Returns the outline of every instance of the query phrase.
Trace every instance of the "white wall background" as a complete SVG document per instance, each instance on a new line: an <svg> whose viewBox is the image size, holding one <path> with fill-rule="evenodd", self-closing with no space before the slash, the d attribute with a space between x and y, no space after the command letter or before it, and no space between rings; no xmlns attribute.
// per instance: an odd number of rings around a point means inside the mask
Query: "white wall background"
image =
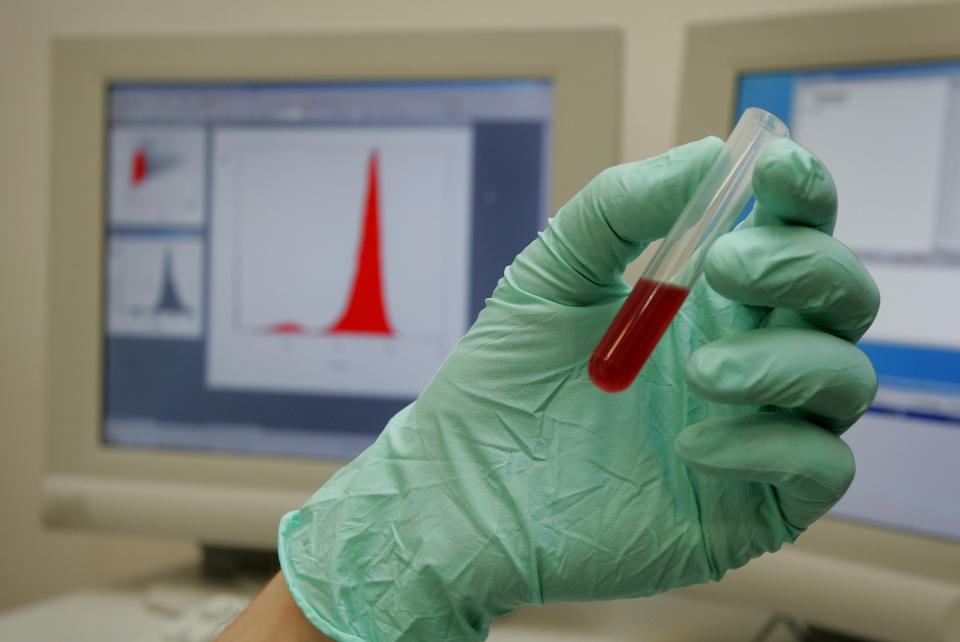
<svg viewBox="0 0 960 642"><path fill-rule="evenodd" d="M49 95L49 39L53 34L228 33L471 28L530 28L621 27L626 35L624 159L635 159L661 152L673 142L684 29L688 22L763 16L893 4L871 0L402 0L0 0L0 609L91 583L109 581L194 558L196 550L189 542L45 531L39 523L38 506L44 417L46 233Z"/></svg>

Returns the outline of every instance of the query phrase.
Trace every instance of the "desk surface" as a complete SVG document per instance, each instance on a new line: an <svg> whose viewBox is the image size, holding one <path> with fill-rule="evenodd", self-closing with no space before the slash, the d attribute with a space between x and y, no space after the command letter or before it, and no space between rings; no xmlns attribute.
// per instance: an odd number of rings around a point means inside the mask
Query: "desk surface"
<svg viewBox="0 0 960 642"><path fill-rule="evenodd" d="M666 594L650 598L591 604L561 604L525 608L494 623L489 640L496 642L746 642L754 638L769 618L769 614L759 610L703 601L684 596ZM200 581L192 571L180 571L119 586L86 590L39 602L0 614L0 640L7 642L49 642L53 640L69 640L73 642L131 642L174 621L181 611L218 591L251 592L251 585L232 588ZM787 637L770 637L767 642L790 642Z"/></svg>

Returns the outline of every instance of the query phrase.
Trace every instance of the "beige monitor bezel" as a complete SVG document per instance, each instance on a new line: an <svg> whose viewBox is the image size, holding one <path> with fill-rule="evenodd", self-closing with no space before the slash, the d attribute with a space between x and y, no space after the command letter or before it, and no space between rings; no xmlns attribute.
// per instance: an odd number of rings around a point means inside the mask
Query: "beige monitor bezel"
<svg viewBox="0 0 960 642"><path fill-rule="evenodd" d="M745 72L833 68L855 65L883 65L929 61L960 60L960 5L932 4L907 7L841 11L750 20L692 25L687 34L677 133L678 143L713 134L726 137L735 119L739 75ZM960 582L960 543L917 533L879 527L831 517L817 523L798 541L797 551L835 556L873 568L882 568L952 583ZM752 565L737 573L750 574ZM722 592L723 582L713 593ZM758 593L769 588L758 585Z"/></svg>
<svg viewBox="0 0 960 642"><path fill-rule="evenodd" d="M549 78L554 82L555 116L551 146L551 207L555 209L601 169L620 160L622 37L616 29L548 32L381 33L190 37L85 37L57 39L52 46L52 115L49 304L49 392L44 512L47 523L193 536L211 542L266 546L273 542L276 515L298 503L339 468L341 462L106 446L101 440L102 327L106 89L111 81L269 80L276 81L359 79L504 78Z"/></svg>

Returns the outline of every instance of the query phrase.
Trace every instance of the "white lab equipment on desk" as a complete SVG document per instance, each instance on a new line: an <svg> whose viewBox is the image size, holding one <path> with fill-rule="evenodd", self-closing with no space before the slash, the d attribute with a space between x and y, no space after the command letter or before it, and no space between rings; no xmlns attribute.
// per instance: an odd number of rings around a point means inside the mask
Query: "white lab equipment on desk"
<svg viewBox="0 0 960 642"><path fill-rule="evenodd" d="M252 581L228 584L201 581L193 571L186 570L120 586L100 588L66 595L25 607L0 615L0 641L9 642L209 642L225 621L231 619L260 588L262 583ZM524 608L493 623L489 640L496 642L743 642L754 640L767 625L771 615L763 610L690 597L668 594L650 598L602 603L563 604ZM785 629L764 637L763 642L796 642Z"/></svg>

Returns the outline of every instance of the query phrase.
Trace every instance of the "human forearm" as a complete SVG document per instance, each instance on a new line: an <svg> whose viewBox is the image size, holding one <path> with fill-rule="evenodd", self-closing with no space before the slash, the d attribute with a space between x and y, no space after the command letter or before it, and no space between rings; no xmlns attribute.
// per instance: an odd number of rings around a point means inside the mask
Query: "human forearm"
<svg viewBox="0 0 960 642"><path fill-rule="evenodd" d="M235 621L218 637L216 642L265 642L277 640L288 642L333 642L308 622L291 596L282 576L278 573Z"/></svg>

